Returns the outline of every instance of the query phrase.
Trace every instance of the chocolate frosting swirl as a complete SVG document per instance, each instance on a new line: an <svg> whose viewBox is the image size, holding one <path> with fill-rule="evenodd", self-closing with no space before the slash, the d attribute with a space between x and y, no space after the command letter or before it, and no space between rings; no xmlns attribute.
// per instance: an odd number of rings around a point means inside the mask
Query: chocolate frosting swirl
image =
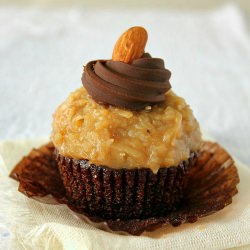
<svg viewBox="0 0 250 250"><path fill-rule="evenodd" d="M140 58L135 60L130 64L122 62L109 60L103 60L91 61L85 66L83 75L82 76L82 82L84 86L93 99L97 102L134 110L139 110L149 105L159 103L165 100L165 94L171 87L169 80L171 75L171 72L165 68L163 59L157 58L153 58L147 53Z"/></svg>

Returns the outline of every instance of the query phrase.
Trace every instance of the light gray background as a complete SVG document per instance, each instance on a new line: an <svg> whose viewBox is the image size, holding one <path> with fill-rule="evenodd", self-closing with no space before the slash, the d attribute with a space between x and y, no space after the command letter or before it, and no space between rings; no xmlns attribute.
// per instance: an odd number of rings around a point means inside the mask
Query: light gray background
<svg viewBox="0 0 250 250"><path fill-rule="evenodd" d="M52 114L58 104L62 102L70 92L81 86L82 66L92 59L107 58L111 57L113 45L120 34L130 26L141 25L147 28L149 35L147 49L153 56L165 58L166 67L172 71L171 83L175 92L184 97L191 106L203 130L218 141L242 161L250 165L250 42L245 15L238 6L229 4L214 10L179 10L142 8L139 12L137 8L113 8L111 4L104 8L74 7L65 6L58 8L51 7L13 6L0 6L0 140L23 139L50 135Z"/></svg>

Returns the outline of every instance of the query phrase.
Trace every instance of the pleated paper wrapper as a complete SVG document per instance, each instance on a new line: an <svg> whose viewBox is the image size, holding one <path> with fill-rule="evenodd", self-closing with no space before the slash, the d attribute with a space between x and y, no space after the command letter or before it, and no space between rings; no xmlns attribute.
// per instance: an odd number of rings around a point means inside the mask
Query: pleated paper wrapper
<svg viewBox="0 0 250 250"><path fill-rule="evenodd" d="M96 222L71 210L68 206L57 202L66 203L63 195L56 193L46 194L48 190L32 198L28 198L18 191L18 182L9 178L8 175L13 167L33 146L37 147L45 141L36 140L35 141L15 142L2 143L0 147L1 159L1 167L0 206L4 219L0 228L9 233L7 242L12 248L22 246L27 249L51 247L58 249L136 249L169 249L173 248L180 249L194 249L202 249L206 248L213 249L245 246L250 244L250 206L248 189L250 178L250 171L240 163L236 164L241 179L240 184L236 187L238 181L233 162L231 158L226 156L218 145L213 143L207 143L203 149L203 155L200 159L200 165L208 166L209 170L205 171L197 168L192 175L196 176L190 184L189 189L196 192L187 192L186 203L177 211L170 216L163 218L152 218L136 224L135 221L130 221L127 225L113 221ZM144 233L140 236L134 236L126 229L131 227ZM199 219L195 224L181 224L185 222L194 222ZM174 221L180 227L171 227ZM24 192L26 188L21 185L19 189ZM208 163L213 157L214 164ZM149 231L156 227L161 227L154 231ZM208 176L208 171L215 173ZM30 187L26 191L34 191ZM224 190L224 197L222 194L220 190ZM239 193L231 199L237 192L237 188ZM212 194L214 198L208 199ZM203 215L208 217L200 219ZM220 157L215 156L219 152ZM128 232L125 236L123 231ZM215 214L209 216L210 212ZM191 203L195 200L196 204ZM34 194L25 194L29 196ZM199 181L202 177L203 181Z"/></svg>

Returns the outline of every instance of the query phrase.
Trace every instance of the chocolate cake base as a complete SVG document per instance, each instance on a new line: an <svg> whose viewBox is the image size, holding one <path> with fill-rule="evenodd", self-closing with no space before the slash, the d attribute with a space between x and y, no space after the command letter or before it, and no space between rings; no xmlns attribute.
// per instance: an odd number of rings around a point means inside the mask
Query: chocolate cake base
<svg viewBox="0 0 250 250"><path fill-rule="evenodd" d="M78 160L63 156L55 151L59 171L65 188L67 197L71 205L80 211L86 213L90 216L97 216L106 219L143 219L155 216L165 216L169 211L173 211L183 197L183 190L186 183L185 179L194 163L197 158L195 153L191 153L190 158L179 165L174 167L162 168L155 175L149 168L131 169L113 169L108 167L92 164L87 160Z"/></svg>
<svg viewBox="0 0 250 250"><path fill-rule="evenodd" d="M207 216L220 210L232 202L232 198L237 192L236 186L239 182L239 178L237 170L231 157L218 143L205 142L195 165L190 169L182 198L177 206L175 206L163 216L157 215L143 219L103 219L102 217L92 216L86 213L73 202L68 197L60 177L56 160L53 153L56 148L50 143L38 149L32 150L30 154L22 159L11 172L10 176L19 182L19 191L30 197L37 199L41 202L47 203L48 201L45 196L51 195L60 203L68 204L69 208L88 217L91 220L95 222L105 221L110 229L114 231L121 231L135 235L139 235L143 232L153 230L165 224L170 224L174 226L178 226L187 222L192 223L201 217Z"/></svg>

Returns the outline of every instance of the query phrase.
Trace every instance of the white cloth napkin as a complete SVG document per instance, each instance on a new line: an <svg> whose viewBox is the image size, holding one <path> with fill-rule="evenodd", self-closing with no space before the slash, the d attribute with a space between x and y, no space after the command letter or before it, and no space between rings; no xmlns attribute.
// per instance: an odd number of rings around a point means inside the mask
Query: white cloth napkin
<svg viewBox="0 0 250 250"><path fill-rule="evenodd" d="M233 5L228 5L219 9L201 12L180 12L171 10L143 9L90 9L86 8L52 9L0 7L0 14L0 118L0 140L4 140L20 138L31 138L50 134L52 114L58 104L62 102L70 92L81 86L82 65L86 64L89 60L111 57L114 44L122 32L131 26L142 25L148 30L149 36L146 50L156 57L162 57L165 61L166 67L172 71L171 83L174 91L185 98L191 106L201 125L202 129L206 131L242 161L250 165L250 75L249 71L250 63L250 40L246 27L243 13Z"/></svg>
<svg viewBox="0 0 250 250"><path fill-rule="evenodd" d="M250 171L247 167L237 161L237 165L239 172L241 181L238 186L239 192L233 199L233 203L215 214L201 219L197 222L193 224L186 224L176 228L170 226L166 226L152 233L147 233L141 236L127 236L106 232L86 223L80 219L64 205L54 205L44 204L28 198L17 191L18 183L7 176L14 164L33 147L41 145L46 140L34 140L30 141L21 141L0 143L0 184L0 234L2 238L0 242L0 248L8 244L10 249L93 249L97 250L124 249L144 249L148 250L165 249L223 249L237 247L237 249L250 247L250 197L249 193Z"/></svg>

